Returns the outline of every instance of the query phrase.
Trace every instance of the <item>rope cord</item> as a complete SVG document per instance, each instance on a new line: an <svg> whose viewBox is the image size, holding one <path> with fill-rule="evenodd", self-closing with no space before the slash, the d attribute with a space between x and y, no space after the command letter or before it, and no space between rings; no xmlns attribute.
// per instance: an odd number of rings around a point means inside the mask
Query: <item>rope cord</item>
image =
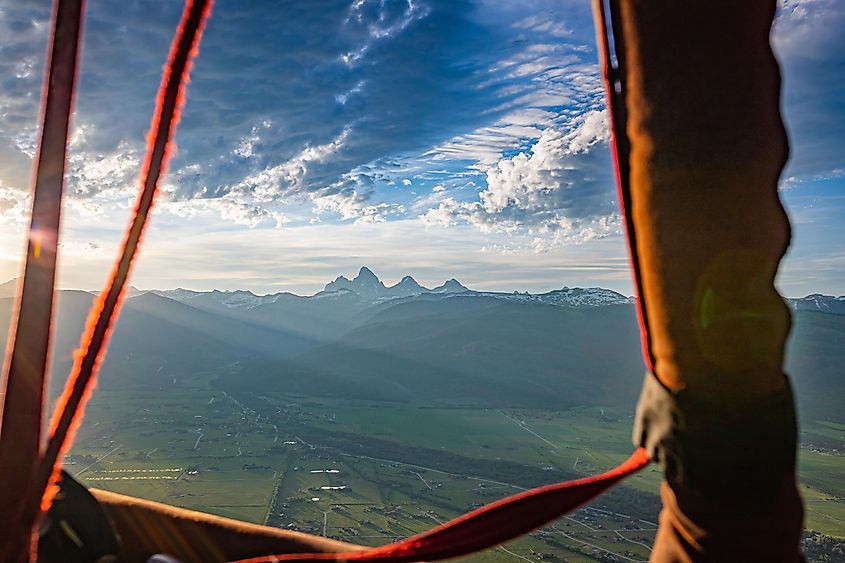
<svg viewBox="0 0 845 563"><path fill-rule="evenodd" d="M301 561L346 561L367 562L386 561L399 562L432 561L454 558L499 545L529 532L581 506L627 476L645 467L650 461L644 448L638 448L626 462L603 474L537 488L495 502L459 517L429 531L393 544L357 552L341 553L309 553L272 555L241 560L234 563L270 563L278 561L296 562Z"/></svg>
<svg viewBox="0 0 845 563"><path fill-rule="evenodd" d="M192 59L197 55L200 38L212 4L212 0L186 0L185 8L174 38L159 90L147 143L147 155L141 174L141 192L136 205L135 214L123 244L123 250L104 289L92 307L85 332L75 356L74 368L59 401L51 424L50 439L38 473L39 492L44 492L41 502L42 511L47 510L56 491L55 483L60 473L60 456L68 450L83 416L84 406L95 384L97 370L103 358L114 320L117 316L122 302L125 285L156 195L159 178L164 171L173 147L171 140L184 102L184 90L192 64Z"/></svg>
<svg viewBox="0 0 845 563"><path fill-rule="evenodd" d="M54 493L60 457L69 447L83 415L84 406L94 386L97 370L104 354L113 323L120 309L125 285L156 194L158 181L165 168L172 146L170 141L184 101L184 88L211 5L211 0L187 0L163 75L149 137L147 156L141 175L142 185L133 220L125 238L122 253L103 291L92 309L71 376L61 397L51 425L50 440L38 473L39 492L43 490L42 510L48 510ZM394 544L358 552L344 553L315 553L274 555L242 560L241 563L257 563L275 561L400 561L439 560L464 555L503 543L539 527L584 504L625 477L649 464L648 454L641 447L623 464L601 475L538 488L492 503L424 533Z"/></svg>

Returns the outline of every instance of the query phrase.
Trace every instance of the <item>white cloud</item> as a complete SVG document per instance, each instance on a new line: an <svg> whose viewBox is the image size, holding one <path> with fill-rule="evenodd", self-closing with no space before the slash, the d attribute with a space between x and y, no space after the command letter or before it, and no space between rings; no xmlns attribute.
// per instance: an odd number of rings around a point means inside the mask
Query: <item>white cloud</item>
<svg viewBox="0 0 845 563"><path fill-rule="evenodd" d="M335 100L341 105L345 105L352 96L359 94L361 94L363 90L366 83L364 80L359 80L355 86L344 92L335 96Z"/></svg>
<svg viewBox="0 0 845 563"><path fill-rule="evenodd" d="M352 220L356 223L373 223L386 221L390 215L398 214L404 212L404 206L397 204L389 204L384 202L368 203L369 195L353 190L322 195L318 192L311 195L318 214L333 212L339 214L342 220Z"/></svg>
<svg viewBox="0 0 845 563"><path fill-rule="evenodd" d="M341 220L352 220L356 223L381 222L404 211L403 205L381 202L371 203L373 180L369 174L356 170L342 175L340 179L326 186L316 187L309 179L313 166L325 162L342 150L352 131L351 127L346 127L340 134L328 143L306 147L288 161L249 175L227 190L226 194L216 206L221 210L221 216L252 226L272 217L279 226L288 222L288 218L282 218L267 209L275 204L283 203L292 198L312 202L315 215L336 213Z"/></svg>
<svg viewBox="0 0 845 563"><path fill-rule="evenodd" d="M201 216L207 221L215 215L225 221L251 228L255 228L261 225L269 225L280 229L290 221L285 214L266 207L237 200L231 194L220 198L195 199L183 201L162 201L160 205L161 211L171 213L178 217L194 219Z"/></svg>
<svg viewBox="0 0 845 563"><path fill-rule="evenodd" d="M563 22L556 21L552 18L535 15L531 15L513 24L513 28L530 30L535 33L544 33L556 37L563 38L573 36L573 31L566 26Z"/></svg>
<svg viewBox="0 0 845 563"><path fill-rule="evenodd" d="M602 169L610 166L609 158L596 158L591 149L605 150L609 134L607 110L588 112L571 120L567 128L552 127L545 130L531 150L502 160L487 170L487 186L474 201L459 201L453 197L447 197L423 215L422 220L428 226L451 226L467 222L485 231L516 233L533 237L531 245L540 250L557 244L590 240L618 233L619 226L610 171Z"/></svg>
<svg viewBox="0 0 845 563"><path fill-rule="evenodd" d="M261 128L268 129L272 126L272 120L263 120L260 126L253 126L251 129L249 134L241 138L238 144L233 151L233 154L240 159L252 159L257 156L255 150L256 144L260 142L260 137L258 133Z"/></svg>
<svg viewBox="0 0 845 563"><path fill-rule="evenodd" d="M107 196L126 196L137 191L137 182L140 166L140 152L128 141L121 141L113 152L102 154L75 149L74 145L80 146L81 142L74 143L72 138L68 159L66 179L70 197L85 198L96 195L103 199Z"/></svg>
<svg viewBox="0 0 845 563"><path fill-rule="evenodd" d="M350 7L346 24L366 27L366 38L357 49L343 53L340 58L346 64L352 66L361 60L373 46L376 42L393 37L400 33L411 24L427 16L429 12L429 8L415 0L374 1L368 0L355 0Z"/></svg>
<svg viewBox="0 0 845 563"><path fill-rule="evenodd" d="M495 122L465 134L457 135L430 150L426 155L434 161L463 160L475 162L468 167L478 170L485 170L499 161L505 152L519 148L527 143L540 138L543 132L554 127L567 126L573 112L580 113L604 107L604 96L597 65L591 62L585 63L581 54L575 54L574 45L559 43L532 43L496 63L489 70L491 84L501 80L518 82L502 89L504 101L494 110L502 114ZM529 29L545 21L541 18L530 17L518 22L517 27Z"/></svg>
<svg viewBox="0 0 845 563"><path fill-rule="evenodd" d="M27 223L30 210L30 203L31 197L26 193L20 190L6 187L0 185L0 222L16 225L23 225Z"/></svg>
<svg viewBox="0 0 845 563"><path fill-rule="evenodd" d="M796 56L814 58L831 56L837 44L841 47L842 24L845 23L845 13L839 0L779 0L779 11L773 29L772 40L779 55L786 57Z"/></svg>
<svg viewBox="0 0 845 563"><path fill-rule="evenodd" d="M298 194L305 189L305 180L309 172L310 165L324 161L330 156L341 150L352 130L347 126L338 136L328 143L306 147L291 159L282 163L251 174L244 178L234 186L230 187L227 191L237 193L260 202L270 202L285 196Z"/></svg>
<svg viewBox="0 0 845 563"><path fill-rule="evenodd" d="M254 158L255 154L254 150L256 144L260 139L257 134L257 128L253 127L250 135L243 137L233 151L233 154L239 158L246 159Z"/></svg>

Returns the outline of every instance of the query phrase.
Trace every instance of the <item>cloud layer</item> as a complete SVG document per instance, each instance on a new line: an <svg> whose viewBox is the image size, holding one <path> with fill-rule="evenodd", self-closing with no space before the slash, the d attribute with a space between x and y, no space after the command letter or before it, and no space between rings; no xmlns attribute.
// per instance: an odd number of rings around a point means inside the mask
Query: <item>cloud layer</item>
<svg viewBox="0 0 845 563"><path fill-rule="evenodd" d="M327 0L322 2L218 0L192 77L187 108L177 134L178 151L163 185L155 220L172 230L187 222L194 231L177 230L193 240L211 227L236 234L251 228L261 235L312 228L361 241L360 233L414 232L418 240L458 242L470 232L478 253L514 256L539 251L555 254L614 238L620 231L607 138L607 118L588 3L578 0L464 0ZM180 13L180 2L106 0L89 4L68 172L66 225L68 229L67 250L101 255L122 229L121 218L130 208L161 67ZM845 217L845 206L828 193L845 169L845 8L836 0L783 0L772 37L785 74L783 104L793 152L784 180L796 217L814 199L801 197L822 185L827 192L815 194ZM51 9L49 0L0 0L0 231L11 241L26 222L30 173L35 146L44 56ZM328 237L325 246L343 246Z"/></svg>
<svg viewBox="0 0 845 563"><path fill-rule="evenodd" d="M609 134L607 110L593 110L568 120L565 124L548 127L531 148L512 157L500 160L486 171L486 188L479 193L476 201L460 202L450 196L423 216L424 223L448 226L463 221L487 230L499 230L509 232L525 232L534 236L534 246L540 247L563 242L582 242L619 232L607 144Z"/></svg>
<svg viewBox="0 0 845 563"><path fill-rule="evenodd" d="M499 158L536 140L563 115L595 105L598 89L592 51L563 19L562 9L551 2L514 20L513 6L426 0L349 0L313 3L218 2L189 89L189 104L178 133L179 150L166 185L170 199L182 213L186 202L220 210L220 215L251 226L270 220L278 225L319 220L381 221L402 218L430 194L425 177L437 160L448 160L447 173L484 176L486 166L497 166ZM178 12L178 4L140 0L128 3L100 3L89 6L68 185L72 198L111 203L130 194L160 68ZM0 151L4 186L24 190L34 143L43 53L50 12L47 1L23 5L5 2L0 17L11 42L0 63L12 78L4 96ZM399 190L406 174L417 181L414 190ZM585 15L583 10L568 14L574 20Z"/></svg>

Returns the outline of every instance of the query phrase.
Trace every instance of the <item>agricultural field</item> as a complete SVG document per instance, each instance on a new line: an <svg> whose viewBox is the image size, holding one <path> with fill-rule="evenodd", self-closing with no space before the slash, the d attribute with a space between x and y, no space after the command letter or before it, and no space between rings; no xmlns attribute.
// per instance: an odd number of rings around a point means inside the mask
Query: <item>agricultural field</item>
<svg viewBox="0 0 845 563"><path fill-rule="evenodd" d="M801 484L801 492L805 502L805 520L808 528L839 539L845 539L845 425L827 421L818 421L804 425L801 435L801 445L798 456L799 462L799 477Z"/></svg>
<svg viewBox="0 0 845 563"><path fill-rule="evenodd" d="M587 407L560 411L469 408L428 408L420 405L335 401L277 394L233 396L204 384L187 382L171 390L107 391L97 394L87 410L86 421L66 462L67 469L87 485L220 515L371 545L380 545L419 533L469 510L527 488L606 470L630 455L630 415L607 408ZM646 561L657 524L659 471L651 466L593 504L504 547L466 559L470 561L512 561L516 559L562 561ZM803 493L807 502L808 528L842 539L845 516L841 425L818 424L805 428L800 456Z"/></svg>

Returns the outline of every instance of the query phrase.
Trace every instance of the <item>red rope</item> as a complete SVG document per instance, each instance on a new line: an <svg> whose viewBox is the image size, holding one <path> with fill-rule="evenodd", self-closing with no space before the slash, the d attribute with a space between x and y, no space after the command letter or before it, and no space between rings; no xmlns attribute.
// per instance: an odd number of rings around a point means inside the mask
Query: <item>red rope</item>
<svg viewBox="0 0 845 563"><path fill-rule="evenodd" d="M98 367L103 358L114 320L118 315L126 282L143 233L144 228L156 194L158 181L165 168L173 147L171 140L184 102L184 90L194 57L197 53L202 31L211 9L212 0L186 0L185 8L174 38L167 63L165 67L148 138L147 156L141 172L141 191L135 210L135 215L126 236L121 254L104 289L92 307L85 332L75 356L75 365L62 395L59 400L51 425L50 438L39 472L39 491L45 491L41 500L41 510L48 510L56 490L55 484L61 464L60 457L70 447L76 430L82 419L85 404L94 386Z"/></svg>
<svg viewBox="0 0 845 563"><path fill-rule="evenodd" d="M464 515L424 533L393 544L357 552L339 553L309 553L272 555L242 560L235 563L269 563L277 561L348 561L365 562L386 561L405 562L441 560L465 555L504 543L544 525L588 502L622 479L646 466L649 462L648 453L640 447L621 465L603 474L533 489L495 502Z"/></svg>
<svg viewBox="0 0 845 563"><path fill-rule="evenodd" d="M210 10L211 0L188 0L165 69L148 140L148 151L142 174L142 189L131 226L126 236L122 254L113 271L109 281L92 309L71 376L61 398L51 428L51 438L38 475L43 486L42 510L48 509L55 491L54 483L59 467L58 458L70 445L83 413L85 403L94 385L96 373L107 344L113 320L118 314L125 286L157 189L157 182L165 168L171 147L170 139L177 123L192 59L196 54L203 27ZM623 464L601 475L538 488L490 504L427 532L394 544L358 552L289 554L268 556L244 560L239 563L258 563L274 561L402 561L439 560L461 556L506 542L539 527L584 504L625 477L646 466L650 459L641 447Z"/></svg>

